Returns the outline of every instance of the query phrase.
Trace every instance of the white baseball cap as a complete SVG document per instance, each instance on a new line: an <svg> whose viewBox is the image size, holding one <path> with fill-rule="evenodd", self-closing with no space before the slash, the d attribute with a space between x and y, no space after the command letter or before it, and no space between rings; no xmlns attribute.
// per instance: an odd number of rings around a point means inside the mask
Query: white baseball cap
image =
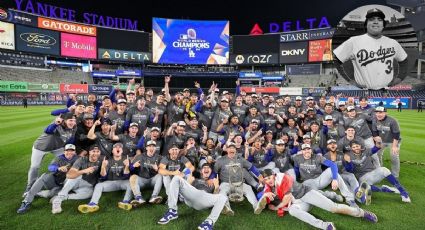
<svg viewBox="0 0 425 230"><path fill-rule="evenodd" d="M76 146L72 144L68 144L64 146L66 147L63 149L68 150L74 150L75 151L76 150Z"/></svg>
<svg viewBox="0 0 425 230"><path fill-rule="evenodd" d="M311 148L312 147L308 144L302 144L301 149L303 150L307 148Z"/></svg>

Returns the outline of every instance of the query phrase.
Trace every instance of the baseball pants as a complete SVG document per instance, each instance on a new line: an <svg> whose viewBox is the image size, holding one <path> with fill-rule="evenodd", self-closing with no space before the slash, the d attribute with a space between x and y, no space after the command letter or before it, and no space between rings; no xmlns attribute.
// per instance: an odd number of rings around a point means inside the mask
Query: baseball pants
<svg viewBox="0 0 425 230"><path fill-rule="evenodd" d="M52 173L44 173L37 179L31 187L24 199L24 201L29 202L31 203L34 199L35 195L39 192L44 188L45 188L52 191L50 194L54 195L54 193L57 193L60 189L60 187L56 184L54 176ZM56 192L53 191L54 189Z"/></svg>
<svg viewBox="0 0 425 230"><path fill-rule="evenodd" d="M131 189L129 189L130 185L128 180L117 180L113 181L106 181L98 183L95 187L93 193L90 203L93 203L98 204L100 197L101 199L102 192L110 192L122 190L125 190L126 192L123 200L125 201L129 201L131 199L132 195Z"/></svg>
<svg viewBox="0 0 425 230"><path fill-rule="evenodd" d="M310 179L303 182L303 184L315 189L319 190L325 188L329 185L330 185L333 179L332 180L332 175L331 168L327 168L321 175L313 179ZM349 190L347 186L341 176L338 174L337 180L338 182L338 187L341 193L346 199L347 200L354 200L354 193L350 191Z"/></svg>
<svg viewBox="0 0 425 230"><path fill-rule="evenodd" d="M316 218L308 212L311 208L311 206L315 206L322 209L333 213L337 213L357 217L363 217L364 213L362 209L358 208L354 208L344 204L338 204L334 202L327 198L319 192L315 190L311 190L302 197L300 199L296 199L291 206L287 209L291 216L292 216L317 228L326 229L329 223Z"/></svg>
<svg viewBox="0 0 425 230"><path fill-rule="evenodd" d="M66 179L63 188L59 192L57 196L57 198L61 200L61 201L69 199L70 200L76 200L87 199L91 197L93 193L93 185L82 179L82 176L80 176L74 179ZM74 193L69 194L70 191L74 191Z"/></svg>
<svg viewBox="0 0 425 230"><path fill-rule="evenodd" d="M344 173L339 174L342 178L350 191L354 193L355 189L359 187L359 183L357 179L353 173L346 172L342 172Z"/></svg>
<svg viewBox="0 0 425 230"><path fill-rule="evenodd" d="M392 143L384 143L383 142L382 147L378 152L378 153L372 155L372 156L377 155L379 159L381 165L383 165L383 155L386 148L389 148L391 159L391 173L397 178L399 177L400 167L400 158L399 154L392 154ZM398 148L400 148L400 142L398 145Z"/></svg>
<svg viewBox="0 0 425 230"><path fill-rule="evenodd" d="M130 185L129 190L130 188L135 197L137 196L141 196L141 189L142 189L148 186L152 188L153 187L154 188L151 197L157 197L162 187L163 179L162 180L162 175L158 174L153 177L149 179L144 178L137 175L132 175L129 180Z"/></svg>
<svg viewBox="0 0 425 230"><path fill-rule="evenodd" d="M212 220L214 224L219 217L222 210L228 200L227 196L222 194L211 194L206 192L202 190L198 190L181 177L175 176L171 181L170 185L170 189L168 199L168 207L171 209L178 210L177 201L178 201L179 193L184 197L184 201L188 206L193 208L196 210L201 210L213 207L212 208L210 215L206 218Z"/></svg>
<svg viewBox="0 0 425 230"><path fill-rule="evenodd" d="M31 160L30 168L28 172L28 179L27 186L30 187L36 180L38 176L38 171L41 165L42 161L42 160L46 154L50 152L54 154L55 156L56 157L64 153L64 148L62 148L50 151L43 151L35 149L33 145L32 149Z"/></svg>
<svg viewBox="0 0 425 230"><path fill-rule="evenodd" d="M372 157L372 162L375 167L376 168L381 167L382 164L381 163L377 154L373 154ZM374 141L372 137L368 137L370 138L364 139L365 147L366 148L373 148L375 145Z"/></svg>
<svg viewBox="0 0 425 230"><path fill-rule="evenodd" d="M392 173L390 171L388 168L384 167L379 167L365 174L361 177L359 179L360 182L365 182L369 184L369 185L373 185L381 181Z"/></svg>

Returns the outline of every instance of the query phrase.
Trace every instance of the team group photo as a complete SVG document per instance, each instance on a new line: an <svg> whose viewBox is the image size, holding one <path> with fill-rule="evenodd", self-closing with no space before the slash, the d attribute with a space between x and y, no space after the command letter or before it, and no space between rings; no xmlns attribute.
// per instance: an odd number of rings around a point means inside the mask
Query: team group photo
<svg viewBox="0 0 425 230"><path fill-rule="evenodd" d="M425 222L421 214L424 208L425 147L425 118L422 111L425 101L424 60L425 3L421 1L360 1L355 3L303 1L295 3L264 2L254 4L259 11L247 14L246 2L187 2L190 6L183 7L171 2L149 3L144 10L129 1L110 3L64 2L45 0L7 0L0 8L0 166L2 186L0 229L287 229L422 229Z"/></svg>

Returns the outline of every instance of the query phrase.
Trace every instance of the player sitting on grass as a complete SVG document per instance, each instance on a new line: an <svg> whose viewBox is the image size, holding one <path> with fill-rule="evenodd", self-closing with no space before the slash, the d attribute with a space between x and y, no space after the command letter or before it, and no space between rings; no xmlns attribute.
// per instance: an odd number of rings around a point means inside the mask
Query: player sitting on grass
<svg viewBox="0 0 425 230"><path fill-rule="evenodd" d="M93 192L93 188L99 178L99 174L101 162L99 159L100 154L101 154L99 146L95 145L90 146L88 156L81 157L75 161L75 162L69 170L66 176L67 178L63 187L61 191L52 200L52 213L57 214L62 212L61 204L63 200L71 199L75 200L80 199L86 199L91 197ZM74 193L69 194L70 191L74 191Z"/></svg>
<svg viewBox="0 0 425 230"><path fill-rule="evenodd" d="M149 198L149 203L157 204L161 203L163 198L158 195L162 187L163 182L162 175L158 173L159 167L159 162L161 161L161 157L156 151L156 141L148 141L146 145L146 151L139 155L136 155L133 161L130 165L130 169L134 174L130 176L130 186L135 198L131 203L135 207L140 206L146 202L143 198L141 194L141 188L149 187L153 187L153 191L150 200Z"/></svg>
<svg viewBox="0 0 425 230"><path fill-rule="evenodd" d="M213 207L210 214L197 228L201 230L206 230L213 229L213 226L216 222L221 212L225 214L234 215L233 211L226 204L228 200L227 196L218 193L219 185L218 178L214 178L214 186L209 186L208 184L212 171L211 165L207 163L203 163L200 173L202 178L196 179L190 174L188 175L187 180L183 178L186 176L182 173L175 175L171 181L168 196L168 210L158 222L158 224L166 224L173 220L178 218L178 208L177 203L179 196L183 197L185 203L189 206L197 210L201 210Z"/></svg>
<svg viewBox="0 0 425 230"><path fill-rule="evenodd" d="M127 210L131 210L132 206L129 202L132 195L131 193L131 189L128 189L130 185L128 180L130 171L129 168L129 161L127 156L126 160L122 155L123 151L123 146L120 142L113 144L112 156L109 160L104 157L101 168L100 175L104 181L97 184L94 189L93 195L89 204L78 205L78 210L82 213L89 213L98 211L99 209L98 203L100 198L101 198L102 192L110 192L122 190L126 191L123 201L118 203L118 207Z"/></svg>
<svg viewBox="0 0 425 230"><path fill-rule="evenodd" d="M43 187L47 189L48 194L46 198L52 197L55 193L59 191L63 185L66 178L66 174L71 167L72 164L77 160L76 149L75 145L71 144L67 144L65 147L65 153L55 158L52 162L48 167L49 172L42 175L38 178L26 195L20 207L16 212L20 214L26 212L34 199L34 197Z"/></svg>
<svg viewBox="0 0 425 230"><path fill-rule="evenodd" d="M335 203L317 191L303 184L297 183L290 174L279 173L275 174L272 170L266 168L262 173L266 185L264 190L264 194L260 200L260 212L268 204L269 209L277 211L279 216L284 216L285 211L288 211L290 215L317 228L331 230L335 229L333 222L325 222L315 217L309 213L311 206L315 206L330 212L358 217L374 223L378 221L377 216L373 213L359 208L347 206L348 205Z"/></svg>
<svg viewBox="0 0 425 230"><path fill-rule="evenodd" d="M376 146L371 149L362 149L362 145L354 140L351 144L351 152L345 155L344 158L346 162L346 167L347 171L353 172L358 179L360 183L360 188L356 195L356 199L367 205L371 204L371 199L372 191L379 192L400 193L403 202L411 203L411 201L408 193L399 182L391 173L389 169L385 167L380 167L376 168L372 162L372 155L377 153L380 148L380 144L378 141ZM395 187L391 187L384 185L381 187L376 186L373 184L381 182L384 178Z"/></svg>

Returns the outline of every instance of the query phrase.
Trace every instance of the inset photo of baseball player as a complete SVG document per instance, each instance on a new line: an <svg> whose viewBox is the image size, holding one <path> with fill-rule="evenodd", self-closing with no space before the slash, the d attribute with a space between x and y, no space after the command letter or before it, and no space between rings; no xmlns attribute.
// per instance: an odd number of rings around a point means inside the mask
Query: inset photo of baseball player
<svg viewBox="0 0 425 230"><path fill-rule="evenodd" d="M367 5L358 8L348 13L338 24L333 39L333 51L335 64L339 74L350 84L360 88L375 90L385 89L402 84L416 84L423 80L416 79L410 72L414 66L418 56L418 42L416 33L411 24L401 13L394 9L387 6L377 5Z"/></svg>

